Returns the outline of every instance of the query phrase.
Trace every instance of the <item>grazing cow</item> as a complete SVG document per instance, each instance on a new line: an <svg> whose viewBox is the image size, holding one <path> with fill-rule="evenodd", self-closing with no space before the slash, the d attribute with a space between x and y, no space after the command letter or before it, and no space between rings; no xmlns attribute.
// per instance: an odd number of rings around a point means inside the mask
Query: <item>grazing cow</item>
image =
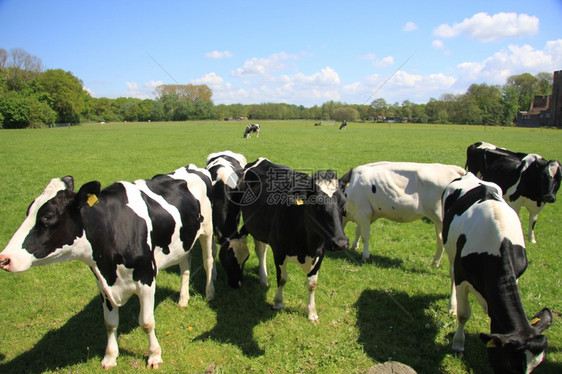
<svg viewBox="0 0 562 374"><path fill-rule="evenodd" d="M346 129L347 127L347 122L345 119L341 124L339 128L339 130Z"/></svg>
<svg viewBox="0 0 562 374"><path fill-rule="evenodd" d="M158 175L149 180L138 180L134 182L117 182L100 191L100 182L94 181L84 184L78 192L74 192L74 179L70 176L52 179L43 192L29 207L27 217L0 255L0 268L10 272L26 271L31 266L71 260L80 260L90 266L96 278L99 291L103 299L103 310L108 339L104 357L100 364L105 368L116 366L119 352L117 334L120 309L134 293L139 297L140 305L139 324L146 333L149 341L147 366L157 368L162 362L161 349L155 334L154 306L156 285L154 281L159 270L179 263L182 276L179 301L180 308L188 305L191 249L198 237L203 251L203 263L207 274L206 285L206 298L211 299L215 293L212 279L213 259L211 251L212 238L211 205L207 195L210 184L210 174L205 170L190 165L167 175Z"/></svg>
<svg viewBox="0 0 562 374"><path fill-rule="evenodd" d="M454 335L452 349L458 352L464 352L464 327L471 314L468 292L472 292L491 319L491 333L480 333L480 338L486 345L490 364L496 373L529 373L543 360L547 342L546 336L540 334L552 323L552 315L549 309L545 308L536 314L529 323L524 310L516 280L525 270L527 266L525 244L518 216L502 198L500 187L493 183L481 181L470 172L467 175L454 181L445 189L442 200L443 212L443 241L449 257L453 296L452 300L456 305L458 327Z"/></svg>
<svg viewBox="0 0 562 374"><path fill-rule="evenodd" d="M256 137L259 137L260 129L260 125L258 124L250 124L245 129L243 137L245 138L249 138L251 137L251 133L256 133Z"/></svg>
<svg viewBox="0 0 562 374"><path fill-rule="evenodd" d="M239 186L238 203L241 210L244 223L243 229L260 242L269 244L273 250L278 286L273 303L273 309L278 310L283 308L283 288L287 280L287 263L291 262L299 264L301 268L307 275L308 301L307 305L308 319L315 323L318 319L315 303L315 290L317 286L318 272L326 250L338 250L347 248L348 241L343 232L341 220L344 197L338 187L335 172L316 173L312 176L295 171L286 166L276 165L263 157L246 166ZM230 272L228 277L238 277L240 272Z"/></svg>
<svg viewBox="0 0 562 374"><path fill-rule="evenodd" d="M244 264L249 257L249 252L246 242L246 236L242 236L237 232L240 221L240 207L231 203L230 198L236 193L236 189L243 170L247 163L246 159L243 155L229 151L225 151L210 154L207 158L206 169L210 172L213 185L211 197L213 216L214 231L216 239L220 247L219 257L223 267L234 266L227 273L240 271L240 277L228 277L229 285L236 289L241 286L242 271ZM255 248L259 261L260 282L267 286L266 252L264 243L256 242Z"/></svg>
<svg viewBox="0 0 562 374"><path fill-rule="evenodd" d="M528 238L532 243L536 243L534 228L539 214L545 205L556 201L556 195L561 183L562 175L562 168L559 162L554 160L548 161L536 154L517 153L498 147L489 143L477 142L467 148L467 154L466 169L484 180L494 182L502 188L504 198L517 213L523 205L529 212Z"/></svg>
<svg viewBox="0 0 562 374"><path fill-rule="evenodd" d="M442 221L440 201L443 190L454 179L467 173L460 167L452 165L412 163L406 162L377 162L356 167L344 175L340 181L347 197L345 222L352 221L356 223L356 234L355 239L351 247L357 249L360 236L363 241L363 261L370 257L369 245L370 229L370 224L380 218L384 218L398 222L411 222L425 216L429 218L435 225L437 248L432 264L438 267L444 250L441 237Z"/></svg>

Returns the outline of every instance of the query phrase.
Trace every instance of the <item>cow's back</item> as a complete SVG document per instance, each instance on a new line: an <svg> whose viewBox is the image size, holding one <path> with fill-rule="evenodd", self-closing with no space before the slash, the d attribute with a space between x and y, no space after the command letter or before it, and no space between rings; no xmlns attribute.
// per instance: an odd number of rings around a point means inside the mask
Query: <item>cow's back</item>
<svg viewBox="0 0 562 374"><path fill-rule="evenodd" d="M351 209L372 209L373 220L379 217L391 219L400 222L408 222L424 216L429 211L440 212L439 205L442 192L450 181L465 174L464 169L458 166L439 164L430 164L403 162L378 162L359 166L353 170L349 186L345 191L349 201L356 206Z"/></svg>

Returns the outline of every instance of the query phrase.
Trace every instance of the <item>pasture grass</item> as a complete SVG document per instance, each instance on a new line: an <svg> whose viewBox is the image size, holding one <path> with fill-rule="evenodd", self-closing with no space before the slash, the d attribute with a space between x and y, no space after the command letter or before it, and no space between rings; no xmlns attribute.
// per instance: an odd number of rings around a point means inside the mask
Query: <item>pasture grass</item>
<svg viewBox="0 0 562 374"><path fill-rule="evenodd" d="M380 220L371 226L371 259L362 265L360 252L335 252L327 254L320 272L316 299L320 321L316 326L307 321L305 276L297 266L289 265L289 281L285 288L285 311L274 312L270 308L275 291L275 270L270 250L268 254L269 288L260 286L255 255L247 261L243 289L229 289L223 269L219 264L215 299L207 303L204 298L204 278L198 246L194 251L190 306L183 310L177 307L180 279L178 268L161 271L157 280L156 308L156 332L164 353L161 372L208 373L363 373L372 365L392 359L410 365L419 373L491 373L484 348L477 333L489 331L489 319L474 301L472 317L466 326L467 337L464 357L452 354L450 344L457 322L447 314L449 283L446 257L439 269L430 266L435 249L434 226L423 221L403 224ZM562 131L497 127L350 123L345 131L337 131L337 125L314 127L314 121L262 121L260 138L242 139L245 122L206 122L85 125L68 128L0 131L0 248L4 247L23 220L29 203L38 196L51 178L73 175L77 188L91 180L99 180L104 187L117 180L133 180L167 172L192 162L203 168L207 154L226 149L243 153L250 162L261 156L303 171L332 168L342 175L353 166L381 160L449 163L464 166L466 147L480 139L518 151L538 153L549 159L562 160ZM91 271L81 262L68 262L33 268L20 274L0 273L0 373L74 372L87 373L99 372L106 341L100 300ZM545 333L550 341L545 362L534 372L541 373L562 372L561 279L560 219L562 203L549 204L540 215L536 230L538 244L527 244L529 265L519 284L525 308L529 317L547 305L555 315L553 324ZM148 339L137 324L139 305L134 297L120 310L118 373L131 373L144 370ZM354 224L349 224L345 233L353 240ZM528 214L520 212L526 233Z"/></svg>

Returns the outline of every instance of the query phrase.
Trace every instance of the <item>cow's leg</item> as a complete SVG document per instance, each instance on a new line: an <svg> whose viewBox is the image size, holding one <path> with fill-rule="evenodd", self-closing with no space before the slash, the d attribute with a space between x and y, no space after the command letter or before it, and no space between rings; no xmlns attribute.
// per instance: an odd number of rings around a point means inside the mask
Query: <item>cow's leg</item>
<svg viewBox="0 0 562 374"><path fill-rule="evenodd" d="M151 287L145 286L141 287L139 298L140 304L139 325L147 335L149 341L148 350L149 354L147 362L147 368L151 367L157 369L163 361L161 355L161 348L156 337L155 330L154 308L155 302L155 283L153 282Z"/></svg>
<svg viewBox="0 0 562 374"><path fill-rule="evenodd" d="M181 309L187 307L190 296L189 293L190 273L192 252L191 249L181 260L179 264L180 268L181 276L180 296L179 298L178 305Z"/></svg>
<svg viewBox="0 0 562 374"><path fill-rule="evenodd" d="M262 242L255 240L255 251L258 258L259 264L259 276L261 284L267 287L269 286L268 281L267 267L266 258L267 251L266 244Z"/></svg>
<svg viewBox="0 0 562 374"><path fill-rule="evenodd" d="M117 365L116 361L119 354L117 335L117 330L119 322L119 308L109 304L109 302L104 296L103 305L104 320L107 333L107 343L104 357L101 362L102 368L108 369Z"/></svg>
<svg viewBox="0 0 562 374"><path fill-rule="evenodd" d="M436 241L436 252L433 259L432 266L439 267L440 263L444 250L443 242L442 237L442 224L440 223L435 223Z"/></svg>
<svg viewBox="0 0 562 374"><path fill-rule="evenodd" d="M528 233L527 237L530 242L532 243L536 243L536 239L535 237L534 230L538 217L539 214L544 206L544 204L540 205L542 206L537 206L536 203L532 202L533 204L526 205L526 207L529 213L529 218Z"/></svg>
<svg viewBox="0 0 562 374"><path fill-rule="evenodd" d="M350 248L353 250L357 250L359 242L359 240L361 236L361 227L358 222L357 224L356 222L355 231L355 237L352 244Z"/></svg>
<svg viewBox="0 0 562 374"><path fill-rule="evenodd" d="M456 287L454 279L454 267L451 260L451 263L449 269L450 281L451 285L450 290L450 295L448 311L449 315L456 315L457 313L457 296Z"/></svg>
<svg viewBox="0 0 562 374"><path fill-rule="evenodd" d="M206 273L206 300L213 300L215 292L213 278L214 280L214 273L216 270L214 267L214 261L212 247L212 234L208 235L202 234L199 238L203 253L203 263Z"/></svg>
<svg viewBox="0 0 562 374"><path fill-rule="evenodd" d="M470 304L468 298L469 287L468 283L464 282L456 287L457 305L457 318L458 326L453 338L452 350L459 353L464 352L464 346L465 338L464 327L466 323L470 317L471 313L471 309Z"/></svg>
<svg viewBox="0 0 562 374"><path fill-rule="evenodd" d="M283 288L287 281L288 275L286 265L287 267L286 260L280 265L276 264L277 274L277 285L278 285L275 296L273 302L273 310L280 310L284 308L283 299Z"/></svg>
<svg viewBox="0 0 562 374"><path fill-rule="evenodd" d="M319 318L316 310L315 297L315 291L317 286L318 274L319 273L315 273L315 274L307 277L307 283L306 283L308 291L308 305L307 303L308 319L313 323L317 322Z"/></svg>
<svg viewBox="0 0 562 374"><path fill-rule="evenodd" d="M364 215L360 215L357 220L357 224L360 230L361 237L363 241L363 249L362 258L365 262L370 256L369 244L370 236L370 223L369 217Z"/></svg>

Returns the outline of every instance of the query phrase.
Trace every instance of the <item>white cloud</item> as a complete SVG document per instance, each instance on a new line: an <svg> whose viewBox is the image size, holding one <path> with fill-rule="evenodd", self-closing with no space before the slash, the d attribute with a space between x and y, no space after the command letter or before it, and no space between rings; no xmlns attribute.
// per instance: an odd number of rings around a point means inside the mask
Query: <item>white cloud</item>
<svg viewBox="0 0 562 374"><path fill-rule="evenodd" d="M366 54L368 55L360 56L361 59L371 61L374 67L381 68L383 68L391 66L394 64L394 58L391 56L387 56L381 59L378 59L375 54Z"/></svg>
<svg viewBox="0 0 562 374"><path fill-rule="evenodd" d="M413 31L419 28L418 27L414 22L408 22L402 27L402 31L407 32Z"/></svg>
<svg viewBox="0 0 562 374"><path fill-rule="evenodd" d="M467 62L462 63L457 66L458 72L463 82L485 82L493 84L504 84L509 76L517 74L528 73L535 74L541 72L551 72L559 69L562 64L562 39L547 42L544 50L538 50L528 45L509 45L507 49L503 49L497 52L483 61Z"/></svg>
<svg viewBox="0 0 562 374"><path fill-rule="evenodd" d="M527 36L537 34L539 25L539 19L534 16L530 16L526 14L506 13L502 12L491 16L484 12L475 14L475 15L451 26L448 24L443 24L437 27L434 31L435 35L442 38L448 38L455 37L461 34L466 34L479 41L487 42L502 38Z"/></svg>
<svg viewBox="0 0 562 374"><path fill-rule="evenodd" d="M437 50L444 49L444 43L440 40L436 40L432 41L432 47L435 49L439 49Z"/></svg>
<svg viewBox="0 0 562 374"><path fill-rule="evenodd" d="M247 104L269 102L285 102L293 104L312 105L328 100L338 100L340 96L341 81L338 73L330 67L325 67L314 73L309 75L301 73L273 75L274 69L263 69L264 73L258 77L254 76L242 75L248 79L241 80L239 87L234 83L225 82L223 78L212 72L190 82L194 84L207 84L213 91L213 101L217 103L242 103Z"/></svg>
<svg viewBox="0 0 562 374"><path fill-rule="evenodd" d="M348 101L360 104L366 104L378 98L384 98L389 104L397 101L402 102L406 97L409 101L424 103L428 101L430 97L437 97L446 92L450 92L456 81L456 78L439 73L426 75L414 74L400 70L385 83L384 82L390 77L376 74L365 78L364 80L343 86L343 96L353 98Z"/></svg>
<svg viewBox="0 0 562 374"><path fill-rule="evenodd" d="M128 89L127 93L124 95L127 97L132 97L141 99L145 99L154 98L154 89L164 83L161 81L150 81L145 83L139 88L138 83L134 82L125 82Z"/></svg>
<svg viewBox="0 0 562 374"><path fill-rule="evenodd" d="M252 77L269 74L279 70L285 69L287 67L286 60L298 60L300 56L288 54L284 52L280 52L267 58L259 58L255 57L249 60L245 61L243 67L237 69L232 72L232 75L236 77Z"/></svg>
<svg viewBox="0 0 562 374"><path fill-rule="evenodd" d="M204 55L207 57L213 59L219 59L233 57L233 55L231 52L227 51L218 51L214 50L216 51L209 52Z"/></svg>

